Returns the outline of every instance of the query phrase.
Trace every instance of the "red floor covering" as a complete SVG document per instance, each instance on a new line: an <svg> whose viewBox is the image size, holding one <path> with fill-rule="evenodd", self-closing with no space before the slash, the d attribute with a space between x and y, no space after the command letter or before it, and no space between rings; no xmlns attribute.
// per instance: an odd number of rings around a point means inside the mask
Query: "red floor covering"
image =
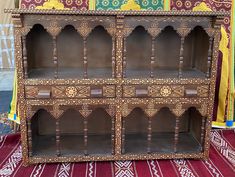
<svg viewBox="0 0 235 177"><path fill-rule="evenodd" d="M193 176L201 177L214 176L218 177L222 176L227 177L235 177L235 130L213 130L211 133L211 139L210 156L207 161L195 160L188 160L184 159L178 160L159 160L137 161L127 161L105 162L70 163L52 164L44 164L32 165L28 167L23 167L22 165L21 142L20 144L19 134L9 135L0 137L0 177L12 176L19 177L40 177L56 177L54 176L65 177L69 176L76 177L141 177L173 177L177 176L188 177L195 177Z"/></svg>

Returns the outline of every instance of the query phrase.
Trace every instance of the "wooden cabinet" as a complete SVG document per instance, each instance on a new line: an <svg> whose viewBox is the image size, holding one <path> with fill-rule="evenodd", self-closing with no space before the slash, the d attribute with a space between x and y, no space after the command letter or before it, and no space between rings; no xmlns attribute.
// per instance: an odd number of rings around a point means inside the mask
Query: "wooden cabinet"
<svg viewBox="0 0 235 177"><path fill-rule="evenodd" d="M179 158L207 158L209 147L209 135L211 127L215 91L216 69L220 36L220 26L225 14L220 12L179 12L135 11L128 12L122 11L82 11L32 10L6 10L12 13L15 26L15 52L18 77L18 89L21 123L21 131L23 150L23 159L25 164L49 162L82 161L158 159Z"/></svg>

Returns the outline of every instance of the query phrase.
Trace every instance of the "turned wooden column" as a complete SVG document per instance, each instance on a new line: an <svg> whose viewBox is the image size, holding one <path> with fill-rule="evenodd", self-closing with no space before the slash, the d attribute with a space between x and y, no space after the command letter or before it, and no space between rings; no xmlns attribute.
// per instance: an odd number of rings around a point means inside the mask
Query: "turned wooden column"
<svg viewBox="0 0 235 177"><path fill-rule="evenodd" d="M184 44L186 36L188 35L191 30L191 29L187 27L186 27L183 23L181 27L177 29L177 32L180 36L180 50L179 63L178 78L182 78L182 72L184 61L183 55L184 53Z"/></svg>
<svg viewBox="0 0 235 177"><path fill-rule="evenodd" d="M180 50L179 65L178 77L181 78L182 78L182 72L183 64L183 60L184 46L185 37L183 36L181 36L181 41Z"/></svg>
<svg viewBox="0 0 235 177"><path fill-rule="evenodd" d="M115 41L115 37L113 37L112 40L112 78L115 78L115 57L116 53L115 52L115 44L116 46Z"/></svg>
<svg viewBox="0 0 235 177"><path fill-rule="evenodd" d="M207 64L207 68L206 77L209 78L210 76L211 67L212 57L212 51L213 37L210 37L209 40L209 44L208 55Z"/></svg>
<svg viewBox="0 0 235 177"><path fill-rule="evenodd" d="M83 76L86 80L88 78L88 74L87 69L88 71L88 66L87 51L87 39L85 36L83 39L83 57L84 71Z"/></svg>
<svg viewBox="0 0 235 177"><path fill-rule="evenodd" d="M84 119L84 154L87 155L88 155L88 126L87 128L88 121L86 116Z"/></svg>
<svg viewBox="0 0 235 177"><path fill-rule="evenodd" d="M155 57L155 37L152 37L151 52L151 66L150 77L153 78L154 77L154 73L153 69L154 71Z"/></svg>
<svg viewBox="0 0 235 177"><path fill-rule="evenodd" d="M23 63L24 71L24 75L27 80L28 76L28 66L27 55L26 40L26 35L22 35L22 42L23 52L22 50L23 56Z"/></svg>
<svg viewBox="0 0 235 177"><path fill-rule="evenodd" d="M125 118L123 118L122 121L122 154L126 153L125 152Z"/></svg>
<svg viewBox="0 0 235 177"><path fill-rule="evenodd" d="M28 119L27 122L27 127L28 141L28 148L29 156L32 157L32 135L31 124L31 120Z"/></svg>
<svg viewBox="0 0 235 177"><path fill-rule="evenodd" d="M54 34L53 36L53 61L55 69L54 74L54 78L58 78L58 63L57 50L57 46L56 42L57 38Z"/></svg>
<svg viewBox="0 0 235 177"><path fill-rule="evenodd" d="M178 117L176 117L175 127L174 142L174 152L177 152L177 148L179 139L179 124L180 118Z"/></svg>
<svg viewBox="0 0 235 177"><path fill-rule="evenodd" d="M61 120L57 119L56 122L56 155L59 156L61 155L60 144L60 125L59 121Z"/></svg>
<svg viewBox="0 0 235 177"><path fill-rule="evenodd" d="M150 153L151 153L151 148L152 134L152 122L151 117L148 117L148 128L147 143L147 152Z"/></svg>
<svg viewBox="0 0 235 177"><path fill-rule="evenodd" d="M123 40L123 78L126 78L126 72L127 60L126 62L127 56L126 58L127 52L127 48L126 44L127 46L126 37L124 37Z"/></svg>

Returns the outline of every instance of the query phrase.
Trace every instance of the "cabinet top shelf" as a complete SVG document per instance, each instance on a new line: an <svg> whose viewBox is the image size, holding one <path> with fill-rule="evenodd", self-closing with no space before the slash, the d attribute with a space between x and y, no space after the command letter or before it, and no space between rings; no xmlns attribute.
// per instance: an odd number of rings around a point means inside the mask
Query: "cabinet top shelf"
<svg viewBox="0 0 235 177"><path fill-rule="evenodd" d="M156 11L151 10L131 11L124 11L104 10L89 10L85 11L73 10L63 10L47 9L49 10L41 9L39 10L35 9L29 10L31 9L5 9L4 11L5 13L20 14L40 14L69 15L114 15L112 16L118 15L122 15L129 16L127 15L146 16L194 16L229 16L230 12L223 12L203 11L160 11L162 10Z"/></svg>

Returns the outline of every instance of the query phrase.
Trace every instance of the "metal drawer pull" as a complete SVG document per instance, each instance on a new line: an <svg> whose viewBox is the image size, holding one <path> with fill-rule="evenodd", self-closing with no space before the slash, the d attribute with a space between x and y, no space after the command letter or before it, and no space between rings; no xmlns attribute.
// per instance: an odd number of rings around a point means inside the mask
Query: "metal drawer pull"
<svg viewBox="0 0 235 177"><path fill-rule="evenodd" d="M38 94L38 98L50 98L51 96L51 91L49 90L39 90Z"/></svg>
<svg viewBox="0 0 235 177"><path fill-rule="evenodd" d="M94 97L102 97L102 89L91 89L91 96Z"/></svg>
<svg viewBox="0 0 235 177"><path fill-rule="evenodd" d="M185 89L185 96L197 96L197 90L193 89Z"/></svg>
<svg viewBox="0 0 235 177"><path fill-rule="evenodd" d="M136 96L139 97L144 96L148 96L148 90L146 89L136 89Z"/></svg>

